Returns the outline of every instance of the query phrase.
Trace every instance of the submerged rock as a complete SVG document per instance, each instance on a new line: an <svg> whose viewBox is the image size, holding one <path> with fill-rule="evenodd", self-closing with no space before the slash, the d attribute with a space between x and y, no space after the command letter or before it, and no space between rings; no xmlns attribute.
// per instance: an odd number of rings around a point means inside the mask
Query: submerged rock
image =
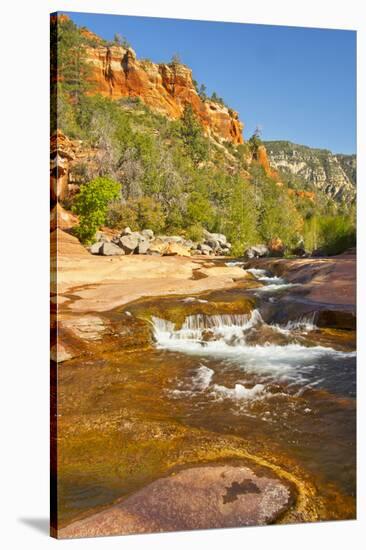
<svg viewBox="0 0 366 550"><path fill-rule="evenodd" d="M83 520L77 521L59 531L59 538L88 537L94 536L184 530L263 525L272 523L294 503L294 493L281 479L257 474L250 467L227 465L212 465L189 468L167 477L156 480L119 503L103 511Z"/></svg>

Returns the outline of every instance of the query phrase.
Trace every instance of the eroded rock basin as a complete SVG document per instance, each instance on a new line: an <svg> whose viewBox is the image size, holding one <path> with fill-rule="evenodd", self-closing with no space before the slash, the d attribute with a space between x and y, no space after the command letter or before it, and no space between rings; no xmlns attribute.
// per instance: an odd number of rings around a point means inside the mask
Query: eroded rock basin
<svg viewBox="0 0 366 550"><path fill-rule="evenodd" d="M354 331L315 327L307 318L297 320L291 309L291 324L285 317L279 325L271 318L271 296L281 305L289 289L272 294L257 292L260 283L196 295L141 299L110 312L100 313L93 330L71 314L64 326L64 343L77 347L76 332L83 343L80 355L63 363L59 370L58 450L59 466L59 536L65 537L243 525L252 518L259 524L259 511L266 500L264 484L259 492L239 493L245 485L240 472L254 484L269 479L269 487L276 487L283 498L267 517L261 516L264 523L343 519L355 517L355 382ZM193 491L187 501L175 493L187 483ZM224 486L218 468L228 468L229 483ZM152 504L137 514L137 503L144 499ZM198 483L203 470L207 483L204 491ZM213 508L202 503L213 492ZM169 503L177 500L177 508L170 510ZM154 516L155 499L161 501Z"/></svg>
<svg viewBox="0 0 366 550"><path fill-rule="evenodd" d="M294 494L289 485L276 478L257 475L248 467L227 465L211 465L185 469L171 476L159 479L112 507L89 518L74 523L60 531L60 538L168 531L262 525L274 522L289 506L294 501Z"/></svg>

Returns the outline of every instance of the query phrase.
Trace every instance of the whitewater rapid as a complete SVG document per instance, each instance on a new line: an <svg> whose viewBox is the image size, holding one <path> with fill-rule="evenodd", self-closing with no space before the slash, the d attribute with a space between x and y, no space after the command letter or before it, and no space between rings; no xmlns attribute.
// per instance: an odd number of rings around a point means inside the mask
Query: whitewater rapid
<svg viewBox="0 0 366 550"><path fill-rule="evenodd" d="M207 392L219 399L230 399L238 401L261 399L270 393L268 389L269 385L275 383L285 384L289 387L295 386L304 387L314 386L324 381L324 370L338 363L355 357L355 352L338 351L330 347L310 343L305 337L316 329L315 312L303 315L282 325L265 323L259 309L254 309L250 314L224 314L208 315L202 314L188 315L179 329L172 321L156 317L151 317L156 348L190 355L206 361L210 366L201 364L192 375L188 388L172 391L177 396L182 396L192 393ZM221 361L222 368L238 371L238 381L231 388L214 382L215 372L210 364L210 360ZM249 271L268 288L282 288L290 286L283 278L269 276L265 270L251 269ZM244 385L240 378L244 375L250 376L252 381L251 385Z"/></svg>

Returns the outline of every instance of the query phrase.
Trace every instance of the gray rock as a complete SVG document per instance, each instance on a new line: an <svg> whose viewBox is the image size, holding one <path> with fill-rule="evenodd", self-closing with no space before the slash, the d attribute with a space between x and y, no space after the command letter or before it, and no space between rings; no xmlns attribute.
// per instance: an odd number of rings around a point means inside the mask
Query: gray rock
<svg viewBox="0 0 366 550"><path fill-rule="evenodd" d="M151 240L152 239L154 238L154 232L150 229L145 229L141 231L141 234Z"/></svg>
<svg viewBox="0 0 366 550"><path fill-rule="evenodd" d="M326 252L325 250L321 248L316 248L318 249L313 250L311 254L311 257L323 257L327 256Z"/></svg>
<svg viewBox="0 0 366 550"><path fill-rule="evenodd" d="M167 236L161 235L163 236L158 236L157 239L159 239L164 242L171 243L177 243L181 244L184 242L184 238L180 236Z"/></svg>
<svg viewBox="0 0 366 550"><path fill-rule="evenodd" d="M118 246L127 254L132 254L138 246L139 244L139 238L135 235L129 234L131 235L127 235L123 236L119 239Z"/></svg>
<svg viewBox="0 0 366 550"><path fill-rule="evenodd" d="M220 248L220 243L216 240L212 239L204 241L206 242L203 243L208 246L215 252L219 250Z"/></svg>
<svg viewBox="0 0 366 550"><path fill-rule="evenodd" d="M108 256L124 255L125 253L123 249L122 249L117 245L113 243L109 242L103 242L99 252L101 255Z"/></svg>
<svg viewBox="0 0 366 550"><path fill-rule="evenodd" d="M103 242L100 241L95 243L90 247L90 250L91 254L97 255L100 254L100 250L103 245Z"/></svg>
<svg viewBox="0 0 366 550"><path fill-rule="evenodd" d="M201 243L198 245L198 249L200 250L202 255L208 255L212 254L213 251L211 247L206 244Z"/></svg>
<svg viewBox="0 0 366 550"><path fill-rule="evenodd" d="M215 233L211 233L205 230L204 233L205 238L206 240L210 240L217 241L220 245L224 245L227 243L227 239L225 235L223 234Z"/></svg>
<svg viewBox="0 0 366 550"><path fill-rule="evenodd" d="M244 255L249 259L264 257L269 255L269 250L267 246L263 244L260 244L252 246L245 251Z"/></svg>
<svg viewBox="0 0 366 550"><path fill-rule="evenodd" d="M129 235L132 234L132 229L131 231L130 227L126 227L121 233L121 236Z"/></svg>
<svg viewBox="0 0 366 550"><path fill-rule="evenodd" d="M142 237L141 237L139 241L137 249L136 248L135 253L142 254L146 254L150 246L150 241L148 238Z"/></svg>

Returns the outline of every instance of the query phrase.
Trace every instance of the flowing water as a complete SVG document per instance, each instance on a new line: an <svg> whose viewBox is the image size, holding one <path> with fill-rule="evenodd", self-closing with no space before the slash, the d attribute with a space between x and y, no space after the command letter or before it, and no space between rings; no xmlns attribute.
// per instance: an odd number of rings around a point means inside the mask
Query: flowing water
<svg viewBox="0 0 366 550"><path fill-rule="evenodd" d="M153 334L153 346L142 353L121 354L115 352L102 360L71 364L60 378L61 410L75 420L77 414L89 419L97 413L105 418L97 426L109 425L109 435L105 437L87 429L73 441L71 434L64 448L65 453L90 453L89 458L64 465L64 483L61 487L61 506L65 520L77 517L78 513L109 502L122 494L126 494L162 474L175 464L194 461L201 457L219 457L196 442L200 430L213 436L211 442L225 441L216 438L235 437L236 457L243 445L257 456L271 457L281 467L303 472L304 477L311 479L329 509L318 516L323 519L354 516L355 480L355 427L356 365L353 334L349 331L321 330L316 326L317 312L309 311L287 318L283 299L297 286L262 270L250 269L251 274L262 286L195 297L171 298L167 301L142 301L122 313L128 317L145 316ZM82 470L91 471L98 481L89 486ZM240 307L243 295L254 307ZM273 321L279 308L282 313L280 323ZM123 431L126 421L134 434ZM238 298L236 307L231 311L233 298ZM177 439L169 430L182 432Z"/></svg>

